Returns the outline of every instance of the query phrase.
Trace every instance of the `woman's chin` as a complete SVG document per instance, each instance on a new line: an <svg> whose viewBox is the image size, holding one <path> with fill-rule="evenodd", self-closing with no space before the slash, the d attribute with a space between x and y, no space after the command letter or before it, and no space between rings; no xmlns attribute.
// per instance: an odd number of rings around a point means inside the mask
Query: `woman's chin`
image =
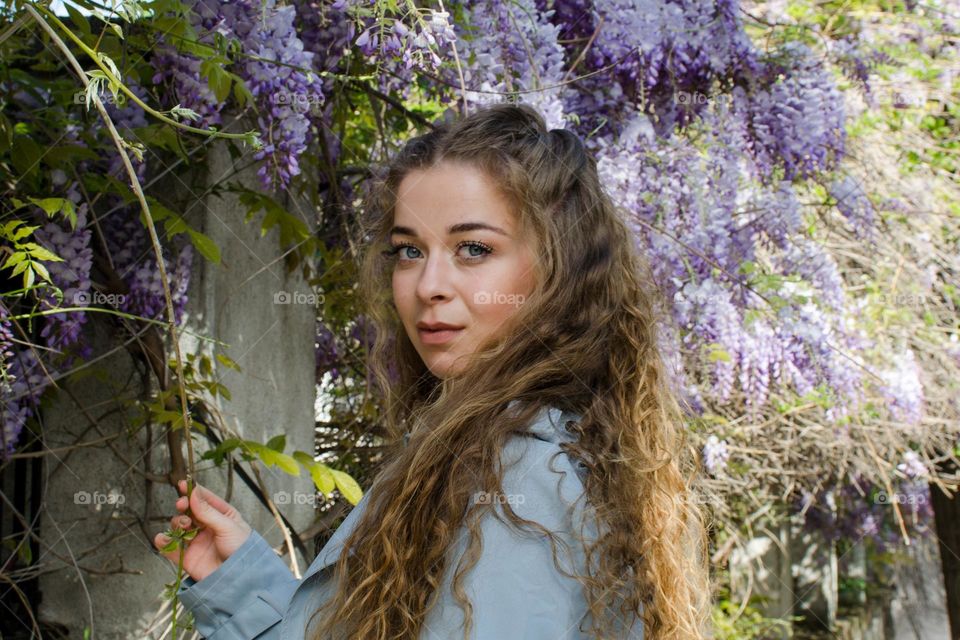
<svg viewBox="0 0 960 640"><path fill-rule="evenodd" d="M428 362L428 368L434 376L440 379L444 379L454 377L463 372L463 367L455 363L454 359L445 355Z"/></svg>

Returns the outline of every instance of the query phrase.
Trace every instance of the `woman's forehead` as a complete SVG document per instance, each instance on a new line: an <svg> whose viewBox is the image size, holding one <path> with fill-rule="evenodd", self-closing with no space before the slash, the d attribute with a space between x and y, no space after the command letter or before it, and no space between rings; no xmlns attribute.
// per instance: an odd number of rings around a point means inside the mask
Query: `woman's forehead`
<svg viewBox="0 0 960 640"><path fill-rule="evenodd" d="M398 187L394 217L394 225L408 227L424 226L436 230L436 228L446 229L457 224L482 221L512 233L516 228L516 221L511 202L484 172L469 165L444 163L431 168L412 172L403 179Z"/></svg>

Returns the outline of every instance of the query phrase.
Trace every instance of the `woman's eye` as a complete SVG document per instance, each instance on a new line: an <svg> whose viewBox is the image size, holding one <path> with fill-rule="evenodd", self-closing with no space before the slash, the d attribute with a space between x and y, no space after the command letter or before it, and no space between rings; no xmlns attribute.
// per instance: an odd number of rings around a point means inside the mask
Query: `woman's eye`
<svg viewBox="0 0 960 640"><path fill-rule="evenodd" d="M488 246L482 243L474 241L462 242L456 247L459 252L463 247L468 249L464 257L471 260L475 260L481 258L486 255L491 253L492 249Z"/></svg>
<svg viewBox="0 0 960 640"><path fill-rule="evenodd" d="M397 250L400 256L405 259L415 259L420 256L419 249L411 245L402 245L397 248ZM408 250L414 253L403 253Z"/></svg>
<svg viewBox="0 0 960 640"><path fill-rule="evenodd" d="M402 260L410 260L418 257L418 255L403 254L403 251L409 249L419 253L419 249L418 249L412 245L406 244L398 244L393 246L390 250L386 252L387 257L398 257Z"/></svg>

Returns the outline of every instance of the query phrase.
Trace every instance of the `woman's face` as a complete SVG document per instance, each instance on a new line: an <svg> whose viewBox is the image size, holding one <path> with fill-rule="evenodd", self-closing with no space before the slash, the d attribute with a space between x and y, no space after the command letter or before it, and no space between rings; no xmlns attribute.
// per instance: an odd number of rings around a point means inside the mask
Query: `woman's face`
<svg viewBox="0 0 960 640"><path fill-rule="evenodd" d="M389 241L395 250L392 283L394 302L407 334L426 365L435 376L443 378L457 373L465 363L457 358L473 353L487 340L507 328L507 321L533 291L535 248L524 238L508 201L481 170L462 163L444 162L431 169L411 172L400 183ZM432 327L441 324L449 328Z"/></svg>

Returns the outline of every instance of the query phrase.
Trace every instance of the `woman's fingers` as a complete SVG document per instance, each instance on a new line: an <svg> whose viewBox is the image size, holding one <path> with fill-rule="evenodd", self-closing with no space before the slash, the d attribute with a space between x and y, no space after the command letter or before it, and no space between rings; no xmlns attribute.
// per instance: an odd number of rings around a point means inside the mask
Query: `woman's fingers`
<svg viewBox="0 0 960 640"><path fill-rule="evenodd" d="M193 494L203 498L210 506L224 514L232 517L235 511L232 506L216 494L198 483L194 485ZM187 489L187 483L185 479L178 482L178 487L182 495L177 501L177 506L179 509L183 499L184 509L190 504L186 497Z"/></svg>
<svg viewBox="0 0 960 640"><path fill-rule="evenodd" d="M214 534L225 535L234 533L241 525L236 519L237 512L227 503L214 494L197 485L194 489L191 499L191 515L196 523L209 527Z"/></svg>
<svg viewBox="0 0 960 640"><path fill-rule="evenodd" d="M179 563L179 550L175 549L172 551L167 552L163 551L163 547L169 543L172 540L161 532L156 534L153 541L155 546L160 553L169 560L174 563Z"/></svg>
<svg viewBox="0 0 960 640"><path fill-rule="evenodd" d="M155 536L153 540L154 546L160 549L169 542L169 538L161 532L158 532Z"/></svg>
<svg viewBox="0 0 960 640"><path fill-rule="evenodd" d="M191 521L189 517L182 515L172 516L170 523L171 523L171 528L176 529L176 528L187 529L190 525Z"/></svg>
<svg viewBox="0 0 960 640"><path fill-rule="evenodd" d="M200 492L200 496L211 506L219 512L231 517L234 511L233 507L219 496L201 485L195 485L194 492Z"/></svg>

